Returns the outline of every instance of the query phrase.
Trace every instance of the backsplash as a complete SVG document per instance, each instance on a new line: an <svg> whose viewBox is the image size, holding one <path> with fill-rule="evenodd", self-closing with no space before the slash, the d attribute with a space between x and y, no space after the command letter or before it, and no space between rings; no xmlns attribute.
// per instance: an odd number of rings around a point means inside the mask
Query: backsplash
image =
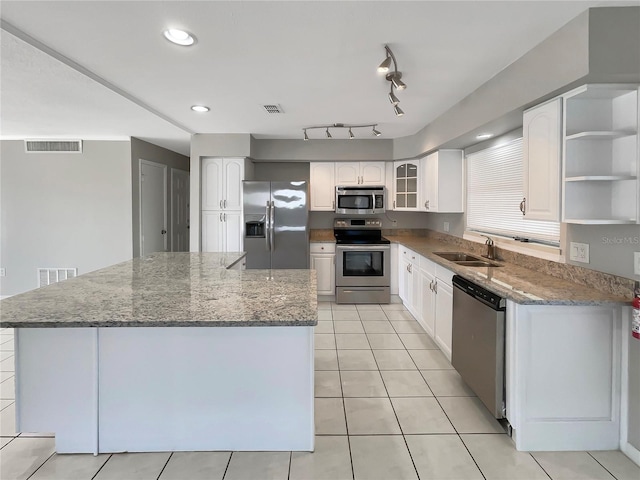
<svg viewBox="0 0 640 480"><path fill-rule="evenodd" d="M608 293L629 298L629 302L633 298L634 280L616 275L605 273L574 265L560 263L542 259L502 249L498 247L496 251L498 259L549 275L558 278L567 280ZM444 233L426 229L392 229L383 231L383 235L402 235L423 236L458 247L463 251L481 255L486 254L486 246L482 244Z"/></svg>

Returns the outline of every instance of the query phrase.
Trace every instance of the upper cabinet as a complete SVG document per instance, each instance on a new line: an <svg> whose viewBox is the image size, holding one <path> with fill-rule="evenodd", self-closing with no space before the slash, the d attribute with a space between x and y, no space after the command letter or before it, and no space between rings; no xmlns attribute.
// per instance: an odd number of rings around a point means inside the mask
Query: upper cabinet
<svg viewBox="0 0 640 480"><path fill-rule="evenodd" d="M242 158L215 158L204 158L202 161L202 210L238 210L242 209L242 182L244 179L245 164L246 160Z"/></svg>
<svg viewBox="0 0 640 480"><path fill-rule="evenodd" d="M334 162L310 162L310 211L335 211L335 166Z"/></svg>
<svg viewBox="0 0 640 480"><path fill-rule="evenodd" d="M560 221L560 174L562 143L562 99L557 98L525 111L523 117L523 187L524 197L520 206L525 219L553 221Z"/></svg>
<svg viewBox="0 0 640 480"><path fill-rule="evenodd" d="M563 141L564 145L563 192L563 222L586 224L629 224L640 223L640 185L638 180L640 173L638 134L639 89L637 85L604 84L600 85L585 85L564 95L564 122Z"/></svg>
<svg viewBox="0 0 640 480"><path fill-rule="evenodd" d="M380 186L385 184L385 162L335 162L335 171L336 185L345 186L355 186L359 185L368 186Z"/></svg>
<svg viewBox="0 0 640 480"><path fill-rule="evenodd" d="M419 211L418 205L419 169L419 161L396 161L394 164L394 175L395 183L394 202L393 209L401 211Z"/></svg>
<svg viewBox="0 0 640 480"><path fill-rule="evenodd" d="M464 211L463 204L463 150L440 150L421 159L422 196L420 198L420 210L432 212L460 213Z"/></svg>

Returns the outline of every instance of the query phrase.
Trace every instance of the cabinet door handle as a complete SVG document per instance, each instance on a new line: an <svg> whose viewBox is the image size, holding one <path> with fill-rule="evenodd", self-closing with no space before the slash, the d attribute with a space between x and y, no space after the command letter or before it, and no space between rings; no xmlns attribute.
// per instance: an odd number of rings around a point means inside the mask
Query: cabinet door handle
<svg viewBox="0 0 640 480"><path fill-rule="evenodd" d="M332 209L335 210L335 199L332 203Z"/></svg>
<svg viewBox="0 0 640 480"><path fill-rule="evenodd" d="M394 200L393 203L393 207L395 210L396 206L396 200Z"/></svg>
<svg viewBox="0 0 640 480"><path fill-rule="evenodd" d="M224 213L223 216L224 221L226 222L226 213Z"/></svg>
<svg viewBox="0 0 640 480"><path fill-rule="evenodd" d="M226 198L223 202L223 206L226 210L227 206L227 202Z"/></svg>
<svg viewBox="0 0 640 480"><path fill-rule="evenodd" d="M223 207L223 202L224 201L220 200L219 205L220 205L220 209L224 208Z"/></svg>
<svg viewBox="0 0 640 480"><path fill-rule="evenodd" d="M433 290L433 280L432 280L429 285L429 288L432 292Z"/></svg>
<svg viewBox="0 0 640 480"><path fill-rule="evenodd" d="M433 286L433 289L434 293L438 294L437 293L437 280L436 280Z"/></svg>
<svg viewBox="0 0 640 480"><path fill-rule="evenodd" d="M220 212L220 222L224 221L222 219L222 212Z"/></svg>
<svg viewBox="0 0 640 480"><path fill-rule="evenodd" d="M520 202L520 210L524 217L526 210L526 198L522 198L524 199Z"/></svg>

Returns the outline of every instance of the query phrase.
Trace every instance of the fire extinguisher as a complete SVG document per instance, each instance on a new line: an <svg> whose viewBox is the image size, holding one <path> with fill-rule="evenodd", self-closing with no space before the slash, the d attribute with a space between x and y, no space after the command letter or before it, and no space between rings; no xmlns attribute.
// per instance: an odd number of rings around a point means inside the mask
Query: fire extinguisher
<svg viewBox="0 0 640 480"><path fill-rule="evenodd" d="M638 282L636 282L636 286L634 294L634 299L632 303L632 312L631 331L632 335L635 339L640 340L640 287L638 287Z"/></svg>

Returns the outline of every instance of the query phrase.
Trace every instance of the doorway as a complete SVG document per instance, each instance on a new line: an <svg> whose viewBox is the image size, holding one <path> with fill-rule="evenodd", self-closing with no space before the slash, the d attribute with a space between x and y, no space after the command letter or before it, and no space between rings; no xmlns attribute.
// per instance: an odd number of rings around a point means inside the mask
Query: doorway
<svg viewBox="0 0 640 480"><path fill-rule="evenodd" d="M189 252L189 172L173 168L171 170L171 251L176 252Z"/></svg>
<svg viewBox="0 0 640 480"><path fill-rule="evenodd" d="M140 159L140 175L139 179L140 203L140 253L142 257L155 252L167 251L167 166L154 162Z"/></svg>

